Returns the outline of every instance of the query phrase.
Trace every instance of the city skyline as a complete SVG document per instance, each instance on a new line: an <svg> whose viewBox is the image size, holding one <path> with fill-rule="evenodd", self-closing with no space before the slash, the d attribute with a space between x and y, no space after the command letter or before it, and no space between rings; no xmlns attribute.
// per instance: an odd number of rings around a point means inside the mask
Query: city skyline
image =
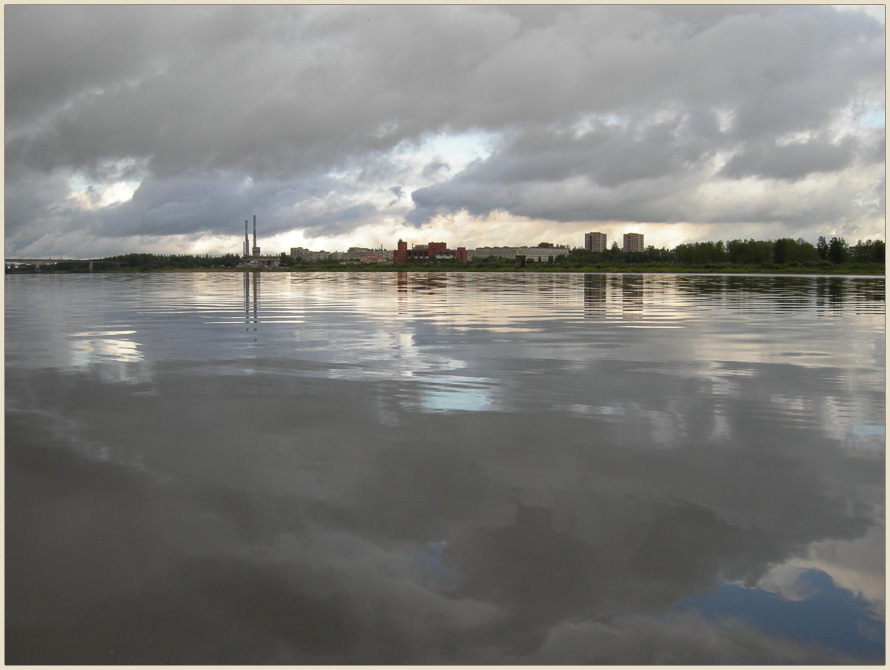
<svg viewBox="0 0 890 670"><path fill-rule="evenodd" d="M843 237L849 241L884 238L884 6L770 6L216 6L14 5L6 8L6 256L105 256L139 249L152 253L237 253L243 246L237 211L257 212L265 249L377 247L397 239L446 240L451 247L530 246L543 241L576 246L590 230L620 242L624 233L638 233L657 248L705 240Z"/></svg>

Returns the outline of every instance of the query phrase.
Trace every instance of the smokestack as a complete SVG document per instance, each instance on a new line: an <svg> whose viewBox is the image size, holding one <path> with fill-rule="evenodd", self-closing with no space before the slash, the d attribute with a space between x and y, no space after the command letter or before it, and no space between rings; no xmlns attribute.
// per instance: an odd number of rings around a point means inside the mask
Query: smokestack
<svg viewBox="0 0 890 670"><path fill-rule="evenodd" d="M248 222L249 220L245 220L245 228L244 251L244 257L250 256L249 251L250 251L249 246Z"/></svg>
<svg viewBox="0 0 890 670"><path fill-rule="evenodd" d="M252 256L260 256L260 249L257 245L256 236L256 215L253 215L253 243Z"/></svg>

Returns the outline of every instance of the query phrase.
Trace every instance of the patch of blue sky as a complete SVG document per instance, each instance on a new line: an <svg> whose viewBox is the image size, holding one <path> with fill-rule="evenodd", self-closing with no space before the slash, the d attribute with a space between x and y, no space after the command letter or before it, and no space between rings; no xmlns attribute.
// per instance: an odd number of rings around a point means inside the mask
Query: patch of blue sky
<svg viewBox="0 0 890 670"><path fill-rule="evenodd" d="M858 120L860 125L864 127L880 129L885 127L885 111L881 109L879 110L870 110L863 113Z"/></svg>
<svg viewBox="0 0 890 670"><path fill-rule="evenodd" d="M89 193L99 200L95 203L100 206L128 200L140 185L143 177L142 170L143 166L135 159L125 158L102 162L97 171L98 174L92 177L83 171L78 171L71 175L67 181L70 191L74 194L80 193L84 194Z"/></svg>
<svg viewBox="0 0 890 670"><path fill-rule="evenodd" d="M709 619L734 618L768 634L808 644L816 644L854 657L868 663L883 662L885 653L884 621L878 618L865 599L837 586L828 574L820 570L813 569L802 572L798 578L798 591L808 596L800 600L787 600L776 594L759 588L746 588L732 584L725 584L715 593L689 598L678 603L673 609L677 612L695 612Z"/></svg>
<svg viewBox="0 0 890 670"><path fill-rule="evenodd" d="M425 575L431 576L442 581L447 584L452 586L457 584L457 575L453 570L445 565L442 560L442 553L447 545L445 540L437 542L428 542L422 547L410 553L409 556Z"/></svg>
<svg viewBox="0 0 890 670"><path fill-rule="evenodd" d="M446 133L440 133L426 137L421 143L417 151L430 157L438 156L451 164L462 166L467 164L478 158L484 159L490 156L497 141L497 135L480 130L454 134Z"/></svg>
<svg viewBox="0 0 890 670"><path fill-rule="evenodd" d="M883 100L875 96L863 98L852 102L848 108L849 120L854 124L862 128L875 129L883 129L885 125L886 110Z"/></svg>

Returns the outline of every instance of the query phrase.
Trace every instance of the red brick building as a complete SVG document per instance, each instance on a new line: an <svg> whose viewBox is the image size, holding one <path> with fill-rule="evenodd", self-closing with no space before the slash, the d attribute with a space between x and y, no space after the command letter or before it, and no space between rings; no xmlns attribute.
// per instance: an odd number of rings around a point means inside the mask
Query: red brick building
<svg viewBox="0 0 890 670"><path fill-rule="evenodd" d="M409 262L427 262L438 259L440 260L455 259L467 262L467 257L466 247L459 247L455 250L451 250L447 248L447 244L443 242L431 242L426 245L415 245L412 249L408 249L408 243L399 239L397 248L393 255L393 260L395 264L405 264Z"/></svg>

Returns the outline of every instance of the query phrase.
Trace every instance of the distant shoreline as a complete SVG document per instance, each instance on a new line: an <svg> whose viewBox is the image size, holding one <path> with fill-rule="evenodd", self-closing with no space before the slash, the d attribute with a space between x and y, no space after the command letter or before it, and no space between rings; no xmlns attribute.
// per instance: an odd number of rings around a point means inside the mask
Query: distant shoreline
<svg viewBox="0 0 890 670"><path fill-rule="evenodd" d="M313 268L309 267L257 268L238 267L232 268L161 268L145 270L125 269L101 269L92 273L76 271L44 269L39 271L7 271L6 275L59 274L147 274L170 273L242 273L246 272L279 273L420 273L497 273L562 274L700 274L723 275L803 275L862 276L883 276L885 272L883 265L856 267L821 267L817 268L795 267L766 268L735 266L705 268L692 266L627 266L567 268L562 266L477 268L422 266L375 266L345 265Z"/></svg>

